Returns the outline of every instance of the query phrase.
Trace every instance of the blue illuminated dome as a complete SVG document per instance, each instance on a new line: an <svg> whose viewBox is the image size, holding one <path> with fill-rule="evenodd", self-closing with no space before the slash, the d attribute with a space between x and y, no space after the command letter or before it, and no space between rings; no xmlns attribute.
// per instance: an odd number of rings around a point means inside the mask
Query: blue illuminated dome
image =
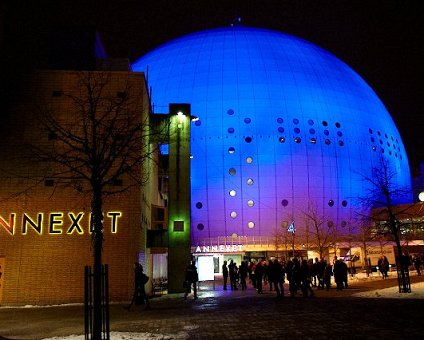
<svg viewBox="0 0 424 340"><path fill-rule="evenodd" d="M363 174L370 175L372 167L378 166L382 154L397 171L397 184L410 189L410 176L406 152L397 128L381 101L363 79L344 63L328 52L310 43L292 36L269 30L238 27L232 27L194 33L169 42L136 61L133 65L135 71L148 71L148 81L152 89L152 102L156 112L167 112L169 103L192 103L192 113L201 119L192 125L192 243L196 245L220 237L271 237L294 220L299 231L305 224L303 214L309 203L343 234L351 222L356 208L356 198L364 196Z"/></svg>

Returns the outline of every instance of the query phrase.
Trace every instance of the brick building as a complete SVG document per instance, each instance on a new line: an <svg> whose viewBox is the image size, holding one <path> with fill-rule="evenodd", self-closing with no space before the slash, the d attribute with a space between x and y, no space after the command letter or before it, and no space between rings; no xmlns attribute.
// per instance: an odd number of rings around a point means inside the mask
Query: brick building
<svg viewBox="0 0 424 340"><path fill-rule="evenodd" d="M30 76L1 127L0 168L0 305L33 304L49 304L82 302L84 294L84 266L92 264L92 239L90 231L90 195L86 195L74 185L68 185L64 179L49 177L52 172L48 164L38 161L33 149L34 145L44 148L55 147L55 137L47 134L38 124L38 113L59 115L63 122L74 122L74 110L70 94L78 96L77 78L88 74L98 76L106 73L99 71L86 72L62 71L40 71ZM146 253L146 230L151 227L151 206L163 206L164 202L159 196L157 181L158 177L157 166L154 157L148 157L139 171L146 181L141 184L129 176L124 176L111 185L111 189L127 188L121 193L103 198L104 225L103 262L109 265L109 288L111 301L127 300L131 297L133 286L133 263L137 261L143 264L148 274L152 272L150 255ZM131 98L126 109L139 112L140 123L149 118L150 109L144 74L125 71L107 73L109 78L105 86L108 95Z"/></svg>

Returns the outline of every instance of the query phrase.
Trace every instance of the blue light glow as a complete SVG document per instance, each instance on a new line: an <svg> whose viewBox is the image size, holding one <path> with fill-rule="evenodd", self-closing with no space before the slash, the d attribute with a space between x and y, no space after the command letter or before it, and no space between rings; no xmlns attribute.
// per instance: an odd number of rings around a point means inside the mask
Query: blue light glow
<svg viewBox="0 0 424 340"><path fill-rule="evenodd" d="M397 128L384 106L373 91L358 74L330 53L306 41L279 32L238 26L195 33L169 42L136 61L132 66L135 71L148 71L148 81L152 89L152 100L156 112L167 112L168 103L192 103L192 113L200 118L192 127L192 241L194 245L207 239L222 236L273 236L278 229L295 219L297 230L302 228L301 212L310 201L323 213L342 229L351 221L355 207L355 199L364 195L364 185L360 174L371 174L371 168L377 166L382 154L398 172L397 181L400 186L410 188L410 176L406 152ZM405 196L405 203L412 199Z"/></svg>

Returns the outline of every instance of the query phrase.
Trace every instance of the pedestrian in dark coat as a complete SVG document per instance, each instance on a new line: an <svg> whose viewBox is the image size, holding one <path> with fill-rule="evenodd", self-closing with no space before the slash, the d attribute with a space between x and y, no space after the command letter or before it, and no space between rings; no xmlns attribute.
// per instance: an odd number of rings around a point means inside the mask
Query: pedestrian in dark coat
<svg viewBox="0 0 424 340"><path fill-rule="evenodd" d="M305 259L301 262L300 268L301 288L303 296L306 297L315 295L311 287L311 278L312 278L308 261Z"/></svg>
<svg viewBox="0 0 424 340"><path fill-rule="evenodd" d="M344 272L342 260L339 259L335 261L334 266L334 270L333 272L337 290L343 290Z"/></svg>
<svg viewBox="0 0 424 340"><path fill-rule="evenodd" d="M332 267L330 263L326 263L326 261L324 261L325 265L325 267L323 275L323 281L327 291L330 289L331 285L331 278L333 275L333 271Z"/></svg>
<svg viewBox="0 0 424 340"><path fill-rule="evenodd" d="M242 261L239 268L239 273L241 288L242 290L246 290L247 288L246 281L248 270L247 263L244 261Z"/></svg>
<svg viewBox="0 0 424 340"><path fill-rule="evenodd" d="M197 299L197 290L198 274L197 269L195 265L195 261L192 261L186 269L185 281L186 287L186 291L184 297L185 300L191 291L191 287L193 286L193 295L194 299Z"/></svg>
<svg viewBox="0 0 424 340"><path fill-rule="evenodd" d="M143 268L141 264L135 261L134 266L134 291L132 299L129 305L125 308L129 310L135 302L136 305L146 304L145 309L151 309L150 304L148 296L145 290L145 284L148 282L149 278L143 271Z"/></svg>
<svg viewBox="0 0 424 340"><path fill-rule="evenodd" d="M229 273L228 272L227 261L224 261L222 266L223 280L224 280L223 285L223 289L226 290L227 290L227 285L228 277Z"/></svg>
<svg viewBox="0 0 424 340"><path fill-rule="evenodd" d="M272 266L273 270L272 277L274 288L277 294L277 297L280 297L284 295L284 291L282 283L284 279L283 277L284 273L284 270L282 264L276 259L275 259Z"/></svg>
<svg viewBox="0 0 424 340"><path fill-rule="evenodd" d="M255 269L256 286L258 294L262 294L263 293L262 288L262 283L264 272L264 267L261 261L259 261L256 266Z"/></svg>

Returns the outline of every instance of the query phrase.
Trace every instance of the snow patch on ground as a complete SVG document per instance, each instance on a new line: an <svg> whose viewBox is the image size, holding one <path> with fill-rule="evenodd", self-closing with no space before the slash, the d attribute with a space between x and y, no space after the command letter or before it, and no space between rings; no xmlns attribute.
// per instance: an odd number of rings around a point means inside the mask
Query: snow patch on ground
<svg viewBox="0 0 424 340"><path fill-rule="evenodd" d="M365 298L392 298L415 299L424 299L424 282L418 282L420 283L411 284L411 293L399 293L399 290L397 286L383 289L364 292L353 294L352 296L356 297Z"/></svg>

